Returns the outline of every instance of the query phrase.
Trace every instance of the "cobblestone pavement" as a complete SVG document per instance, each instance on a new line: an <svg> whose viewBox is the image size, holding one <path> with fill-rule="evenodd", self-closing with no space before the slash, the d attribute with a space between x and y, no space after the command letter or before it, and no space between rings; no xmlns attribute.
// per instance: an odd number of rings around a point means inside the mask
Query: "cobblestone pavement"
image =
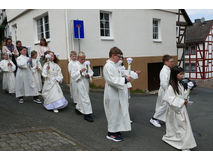
<svg viewBox="0 0 213 160"><path fill-rule="evenodd" d="M71 137L52 128L38 128L36 129L26 129L16 130L12 132L2 133L0 133L0 150L5 151L25 151L23 150L30 151L55 151L53 150L62 151L66 150L73 151L79 151L87 149L74 142L74 141Z"/></svg>

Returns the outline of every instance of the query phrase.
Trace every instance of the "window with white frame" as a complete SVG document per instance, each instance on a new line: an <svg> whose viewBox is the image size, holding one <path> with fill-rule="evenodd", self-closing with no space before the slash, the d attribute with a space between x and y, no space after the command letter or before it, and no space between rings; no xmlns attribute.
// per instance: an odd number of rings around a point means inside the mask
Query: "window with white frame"
<svg viewBox="0 0 213 160"><path fill-rule="evenodd" d="M103 37L111 37L111 32L110 25L111 21L110 23L111 16L111 12L101 11L100 12L100 36Z"/></svg>
<svg viewBox="0 0 213 160"><path fill-rule="evenodd" d="M49 19L48 15L44 15L46 16L43 16L39 18L36 20L37 24L37 39L40 40L41 38L50 39L50 35L49 24Z"/></svg>
<svg viewBox="0 0 213 160"><path fill-rule="evenodd" d="M157 19L153 18L153 40L160 40L159 28L160 26L160 19Z"/></svg>
<svg viewBox="0 0 213 160"><path fill-rule="evenodd" d="M98 77L102 76L102 71L103 67L101 66L93 66L93 73L94 71L93 77Z"/></svg>

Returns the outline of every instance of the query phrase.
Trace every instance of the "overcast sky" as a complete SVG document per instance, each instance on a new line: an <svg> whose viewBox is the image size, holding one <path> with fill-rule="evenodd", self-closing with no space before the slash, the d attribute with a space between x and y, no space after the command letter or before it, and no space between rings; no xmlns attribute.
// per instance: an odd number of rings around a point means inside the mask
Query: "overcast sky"
<svg viewBox="0 0 213 160"><path fill-rule="evenodd" d="M194 22L195 19L199 19L203 17L206 19L204 20L213 20L213 9L186 9L186 11L188 14L192 22Z"/></svg>

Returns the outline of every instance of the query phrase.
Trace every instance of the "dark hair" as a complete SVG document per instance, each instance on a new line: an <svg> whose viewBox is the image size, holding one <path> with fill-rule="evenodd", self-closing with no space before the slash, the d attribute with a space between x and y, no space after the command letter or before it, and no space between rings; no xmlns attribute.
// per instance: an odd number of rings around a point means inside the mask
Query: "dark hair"
<svg viewBox="0 0 213 160"><path fill-rule="evenodd" d="M24 46L21 46L20 48L20 52L21 51L24 49L28 50L28 48Z"/></svg>
<svg viewBox="0 0 213 160"><path fill-rule="evenodd" d="M121 54L119 55L123 55L122 51L118 48L116 47L114 47L110 49L109 54L110 59L114 53L114 55L116 55Z"/></svg>
<svg viewBox="0 0 213 160"><path fill-rule="evenodd" d="M12 39L11 38L7 38L6 41L6 45L8 41L11 40L12 42Z"/></svg>
<svg viewBox="0 0 213 160"><path fill-rule="evenodd" d="M17 42L16 40L16 45L18 45L18 43L22 43L21 42L19 39Z"/></svg>
<svg viewBox="0 0 213 160"><path fill-rule="evenodd" d="M37 51L33 50L32 52L31 50L31 57L33 57L36 53L37 55Z"/></svg>
<svg viewBox="0 0 213 160"><path fill-rule="evenodd" d="M44 63L46 63L47 62L46 55L52 53L54 54L54 61L53 59L54 63L58 64L59 60L54 53L55 52L50 51L46 51L44 54Z"/></svg>
<svg viewBox="0 0 213 160"><path fill-rule="evenodd" d="M47 43L45 38L41 38L40 41L40 45L42 46L41 40L42 41L46 42L45 43L44 46L48 46L48 43Z"/></svg>
<svg viewBox="0 0 213 160"><path fill-rule="evenodd" d="M169 59L173 59L173 57L169 55L164 55L162 59L163 63L166 63L164 62L171 60Z"/></svg>
<svg viewBox="0 0 213 160"><path fill-rule="evenodd" d="M176 67L171 68L170 80L169 83L172 87L175 93L176 94L180 94L180 92L178 86L178 82L183 85L182 81L180 81L177 79L177 75L182 72L184 72L184 69L178 66L174 66Z"/></svg>

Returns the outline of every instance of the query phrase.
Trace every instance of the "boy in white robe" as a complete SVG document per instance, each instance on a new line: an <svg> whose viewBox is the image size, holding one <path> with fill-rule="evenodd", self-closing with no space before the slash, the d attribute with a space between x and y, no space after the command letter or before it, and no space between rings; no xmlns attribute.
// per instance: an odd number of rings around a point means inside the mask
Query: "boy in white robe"
<svg viewBox="0 0 213 160"><path fill-rule="evenodd" d="M15 92L15 76L14 71L16 70L16 66L15 65L9 57L9 54L3 53L3 56L2 54L3 59L0 63L0 68L3 72L3 79L2 84L3 90L4 90L10 94L14 94Z"/></svg>
<svg viewBox="0 0 213 160"><path fill-rule="evenodd" d="M183 79L184 71L181 67L175 66L177 67L172 68L171 71L170 84L163 98L163 100L167 103L168 107L166 114L166 133L163 137L162 140L175 148L179 149L180 150L189 150L197 146L196 145L192 130L186 107L187 107L188 101L186 97L185 96L186 92L181 81Z"/></svg>
<svg viewBox="0 0 213 160"><path fill-rule="evenodd" d="M42 87L42 82L41 78L42 68L40 61L37 57L38 54L37 53L34 49L31 53L32 63L31 69L33 74L34 80L36 82L36 86L39 92L41 93Z"/></svg>
<svg viewBox="0 0 213 160"><path fill-rule="evenodd" d="M32 63L32 59L26 56L27 54L27 48L25 47L21 47L20 52L21 55L17 58L17 63L18 69L16 75L16 96L19 100L20 105L21 104L25 102L24 101L23 97L26 96L33 96L33 102L40 104L42 103L38 95L39 95L38 90L36 86L35 79L34 81L33 75L31 69Z"/></svg>
<svg viewBox="0 0 213 160"><path fill-rule="evenodd" d="M45 53L45 63L43 67L42 74L42 75L44 78L45 79L42 91L42 96L44 100L44 107L48 110L53 110L53 112L57 113L60 111L58 110L64 108L68 105L68 101L65 98L62 91L60 86L59 83L62 82L63 77L60 66L57 64L58 60L56 56L53 52L49 51L48 51L46 52Z"/></svg>
<svg viewBox="0 0 213 160"><path fill-rule="evenodd" d="M169 55L164 55L163 57L163 61L164 65L161 71L160 72L160 88L158 92L158 96L156 104L155 112L153 116L150 120L150 122L153 126L157 127L161 127L161 125L159 121L160 120L164 122L165 122L166 116L166 111L168 107L167 106L166 102L165 102L162 100L169 85L170 73L170 68L173 67L174 63L174 59Z"/></svg>
<svg viewBox="0 0 213 160"><path fill-rule="evenodd" d="M122 52L119 48L115 47L113 47L112 49L111 47L109 54L109 58L106 63L103 70L104 77L105 81L104 98L104 107L107 120L108 124L108 132L106 138L117 142L122 141L123 139L120 132L125 131L129 131L131 130L131 126L129 114L128 95L127 83L131 81L131 77L130 76L124 77L122 77L118 68L117 64L121 57L122 53Z"/></svg>
<svg viewBox="0 0 213 160"><path fill-rule="evenodd" d="M80 52L78 55L78 60L71 70L71 75L73 80L75 81L77 89L77 102L75 110L77 114L82 114L84 115L84 119L89 122L94 122L94 119L92 115L92 107L89 95L89 81L92 80L93 72L88 64L88 66L85 65L85 62L86 56L84 52Z"/></svg>
<svg viewBox="0 0 213 160"><path fill-rule="evenodd" d="M72 98L75 105L77 104L77 87L75 82L72 77L71 72L71 71L74 67L75 64L76 66L77 60L77 53L75 51L71 51L70 56L70 61L68 65L68 69L70 76L70 90L71 98Z"/></svg>

